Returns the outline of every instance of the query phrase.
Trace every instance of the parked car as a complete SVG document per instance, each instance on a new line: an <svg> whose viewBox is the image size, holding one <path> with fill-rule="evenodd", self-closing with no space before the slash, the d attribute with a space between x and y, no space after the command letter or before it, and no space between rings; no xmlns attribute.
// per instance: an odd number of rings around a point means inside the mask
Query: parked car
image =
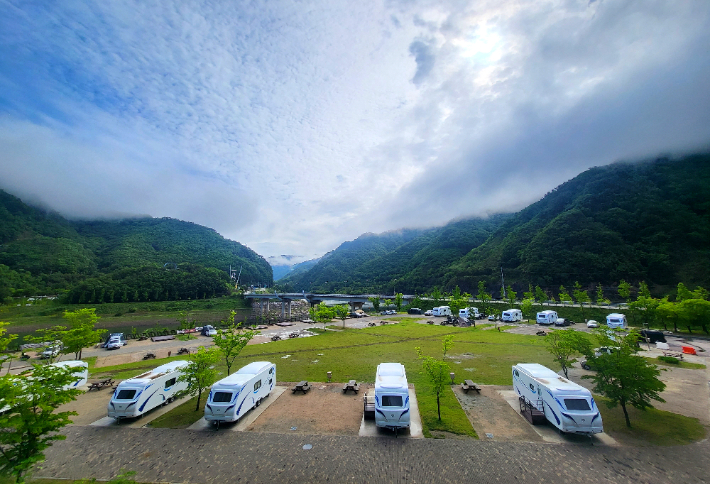
<svg viewBox="0 0 710 484"><path fill-rule="evenodd" d="M408 310L408 314L415 314L420 315L422 314L422 310L418 308L411 308Z"/></svg>
<svg viewBox="0 0 710 484"><path fill-rule="evenodd" d="M648 342L652 344L659 342L665 343L667 342L665 336L662 331L656 330L649 330L645 329L640 331L640 336L639 338L640 342L646 342L646 338L648 338Z"/></svg>
<svg viewBox="0 0 710 484"><path fill-rule="evenodd" d="M595 349L595 356L598 357L604 354L612 354L614 348L606 347L600 347ZM583 369L588 370L593 370L594 368L588 360L583 360L580 364Z"/></svg>
<svg viewBox="0 0 710 484"><path fill-rule="evenodd" d="M56 344L48 346L41 352L40 356L42 358L53 358L59 355L59 354L63 348L64 347L60 344Z"/></svg>
<svg viewBox="0 0 710 484"><path fill-rule="evenodd" d="M424 313L425 316L431 316L433 315L433 311L431 310L426 310Z"/></svg>
<svg viewBox="0 0 710 484"><path fill-rule="evenodd" d="M587 327L590 328L597 328L599 327L599 323L595 320L591 320L587 321Z"/></svg>
<svg viewBox="0 0 710 484"><path fill-rule="evenodd" d="M104 345L104 347L108 350L118 349L123 346L127 345L127 340L125 337L124 333L113 333Z"/></svg>
<svg viewBox="0 0 710 484"><path fill-rule="evenodd" d="M202 327L201 334L202 336L206 336L211 337L217 335L217 331L213 326L209 325L206 325Z"/></svg>
<svg viewBox="0 0 710 484"><path fill-rule="evenodd" d="M554 325L557 326L568 326L570 325L570 321L564 318L559 318L555 321Z"/></svg>
<svg viewBox="0 0 710 484"><path fill-rule="evenodd" d="M497 317L494 315L489 315L488 318L489 321L496 321Z"/></svg>

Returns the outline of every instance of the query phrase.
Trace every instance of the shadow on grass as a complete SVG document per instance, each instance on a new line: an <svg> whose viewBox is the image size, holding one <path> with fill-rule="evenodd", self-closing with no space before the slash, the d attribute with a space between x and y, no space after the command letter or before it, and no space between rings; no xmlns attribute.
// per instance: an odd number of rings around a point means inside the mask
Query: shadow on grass
<svg viewBox="0 0 710 484"><path fill-rule="evenodd" d="M156 428L161 428L184 429L201 419L204 415L204 408L208 395L208 390L202 394L199 410L195 411L197 397L192 398L166 413L157 418L149 423L147 427Z"/></svg>

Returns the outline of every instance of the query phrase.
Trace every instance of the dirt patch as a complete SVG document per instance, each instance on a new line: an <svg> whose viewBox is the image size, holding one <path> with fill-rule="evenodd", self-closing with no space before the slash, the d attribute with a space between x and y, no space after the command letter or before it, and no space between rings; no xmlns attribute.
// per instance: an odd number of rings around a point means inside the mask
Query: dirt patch
<svg viewBox="0 0 710 484"><path fill-rule="evenodd" d="M341 383L315 383L307 394L290 392L295 383L278 383L288 387L287 391L268 407L252 425L248 427L246 431L281 433L316 434L351 435L357 436L359 432L363 409L363 395L369 387L361 384L359 394L349 392L343 395Z"/></svg>
<svg viewBox="0 0 710 484"><path fill-rule="evenodd" d="M509 390L511 387L501 386L481 386L480 395L474 392L464 393L459 385L452 389L481 440L509 441L522 442L541 442L542 438L531 428L529 423L516 413L496 390Z"/></svg>

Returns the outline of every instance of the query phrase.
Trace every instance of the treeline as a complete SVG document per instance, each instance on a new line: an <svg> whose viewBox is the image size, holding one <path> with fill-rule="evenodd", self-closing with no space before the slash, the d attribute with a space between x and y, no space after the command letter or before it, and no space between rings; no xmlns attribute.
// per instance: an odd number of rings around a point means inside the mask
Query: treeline
<svg viewBox="0 0 710 484"><path fill-rule="evenodd" d="M131 268L94 278L86 279L69 290L64 299L69 303L76 304L163 301L191 299L206 299L224 295L229 292L229 278L226 272L192 264L180 264L175 267L167 268L155 266L146 266L139 268Z"/></svg>

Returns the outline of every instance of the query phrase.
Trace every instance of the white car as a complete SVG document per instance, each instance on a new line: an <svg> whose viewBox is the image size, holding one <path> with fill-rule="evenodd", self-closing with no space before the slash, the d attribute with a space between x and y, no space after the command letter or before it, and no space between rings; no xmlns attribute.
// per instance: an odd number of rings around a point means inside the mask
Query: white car
<svg viewBox="0 0 710 484"><path fill-rule="evenodd" d="M598 322L594 320L589 320L587 323L587 327L590 328L598 328L599 326Z"/></svg>
<svg viewBox="0 0 710 484"><path fill-rule="evenodd" d="M46 347L39 357L43 358L53 358L58 356L60 352L63 348L61 344L57 345L54 345Z"/></svg>
<svg viewBox="0 0 710 484"><path fill-rule="evenodd" d="M431 316L433 315L433 311L431 310L426 310L424 313L425 316Z"/></svg>

